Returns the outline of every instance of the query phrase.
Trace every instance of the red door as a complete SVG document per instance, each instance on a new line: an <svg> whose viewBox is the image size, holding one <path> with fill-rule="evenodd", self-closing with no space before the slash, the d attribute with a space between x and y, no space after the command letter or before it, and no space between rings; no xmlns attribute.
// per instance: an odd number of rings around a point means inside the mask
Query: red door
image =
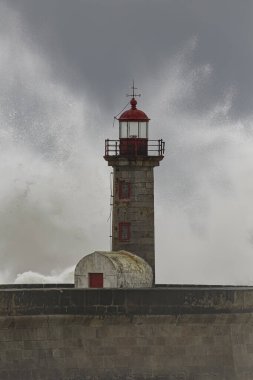
<svg viewBox="0 0 253 380"><path fill-rule="evenodd" d="M103 288L103 273L89 273L89 287L92 288Z"/></svg>

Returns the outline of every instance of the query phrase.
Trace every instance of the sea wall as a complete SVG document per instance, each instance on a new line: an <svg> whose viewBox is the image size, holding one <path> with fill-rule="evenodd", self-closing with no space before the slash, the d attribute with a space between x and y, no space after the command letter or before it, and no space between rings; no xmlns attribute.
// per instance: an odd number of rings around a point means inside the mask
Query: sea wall
<svg viewBox="0 0 253 380"><path fill-rule="evenodd" d="M123 290L119 289L66 289L61 288L13 289L9 288L0 290L0 380L117 380L129 379L191 380L253 380L253 288L207 287L167 287L169 288Z"/></svg>

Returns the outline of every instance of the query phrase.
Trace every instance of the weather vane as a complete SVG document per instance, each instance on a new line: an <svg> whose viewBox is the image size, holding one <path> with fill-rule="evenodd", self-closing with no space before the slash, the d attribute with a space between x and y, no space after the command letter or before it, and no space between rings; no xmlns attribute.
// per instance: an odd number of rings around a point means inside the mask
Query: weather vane
<svg viewBox="0 0 253 380"><path fill-rule="evenodd" d="M135 90L139 89L138 88L134 86L134 81L133 79L133 84L131 88L132 90L132 94L129 94L125 95L133 98L134 98L138 96L139 96L140 98L141 94L137 94L136 95Z"/></svg>

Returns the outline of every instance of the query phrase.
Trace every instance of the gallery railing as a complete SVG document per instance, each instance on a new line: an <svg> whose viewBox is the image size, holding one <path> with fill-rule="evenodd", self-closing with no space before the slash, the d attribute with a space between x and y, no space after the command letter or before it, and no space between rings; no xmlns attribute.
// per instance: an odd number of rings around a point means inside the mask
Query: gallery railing
<svg viewBox="0 0 253 380"><path fill-rule="evenodd" d="M165 149L165 143L162 139L156 140L151 140L140 138L122 138L119 140L108 140L110 139L105 140L105 157L112 156L157 156L163 157Z"/></svg>

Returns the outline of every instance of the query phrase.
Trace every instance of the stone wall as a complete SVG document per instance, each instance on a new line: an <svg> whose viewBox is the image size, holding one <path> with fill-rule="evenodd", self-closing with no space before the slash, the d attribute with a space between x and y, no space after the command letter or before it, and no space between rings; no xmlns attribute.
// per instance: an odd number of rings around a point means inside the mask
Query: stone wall
<svg viewBox="0 0 253 380"><path fill-rule="evenodd" d="M56 288L37 288L31 289L27 288L9 289L4 289L0 290L0 316L45 315L55 314L70 315L97 315L102 317L109 315L119 316L124 315L167 315L225 313L249 313L253 312L253 289L249 287L192 287L175 287L124 289L96 289Z"/></svg>
<svg viewBox="0 0 253 380"><path fill-rule="evenodd" d="M253 380L253 319L252 314L219 315L207 315L150 316L108 316L102 318L98 316L40 316L0 317L0 380L6 380L99 380L148 379L171 380Z"/></svg>
<svg viewBox="0 0 253 380"><path fill-rule="evenodd" d="M153 289L55 289L0 289L0 380L143 380L253 380L253 288L241 287L169 287Z"/></svg>

